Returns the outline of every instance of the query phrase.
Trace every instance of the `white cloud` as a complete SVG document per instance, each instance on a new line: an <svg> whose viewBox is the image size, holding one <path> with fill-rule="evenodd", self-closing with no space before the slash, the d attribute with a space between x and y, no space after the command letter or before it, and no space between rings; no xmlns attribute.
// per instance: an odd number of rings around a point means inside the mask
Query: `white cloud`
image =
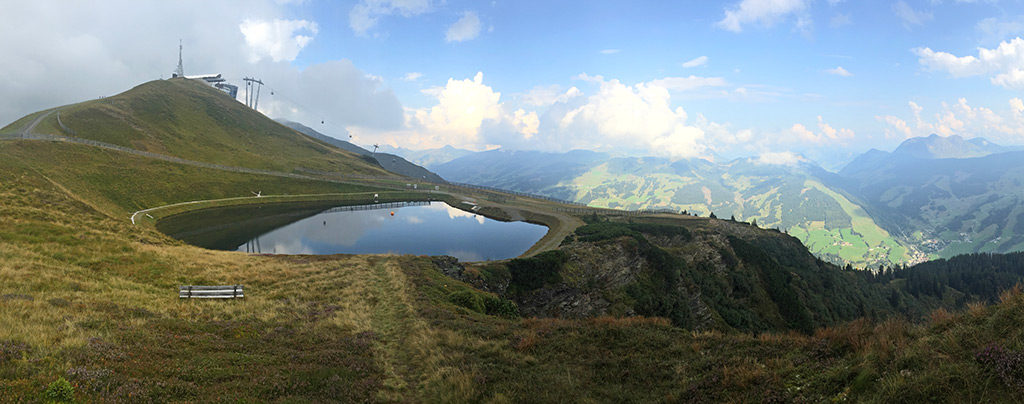
<svg viewBox="0 0 1024 404"><path fill-rule="evenodd" d="M1009 103L1013 114L1018 117L1024 114L1024 102L1019 98L1013 98L1009 100Z"/></svg>
<svg viewBox="0 0 1024 404"><path fill-rule="evenodd" d="M437 96L438 104L431 108L415 111L414 116L417 123L425 128L428 132L451 137L459 140L459 144L474 143L484 120L498 120L501 116L501 108L499 104L500 94L488 86L483 84L483 72L478 72L474 78L462 80L449 79L445 87L432 89L426 93Z"/></svg>
<svg viewBox="0 0 1024 404"><path fill-rule="evenodd" d="M818 116L818 132L816 133L800 123L796 123L790 128L788 132L799 140L805 142L821 144L828 143L841 143L853 139L855 135L853 131L849 129L843 128L836 129L824 121L822 116Z"/></svg>
<svg viewBox="0 0 1024 404"><path fill-rule="evenodd" d="M890 126L885 129L887 139L888 138L906 139L914 136L913 130L908 125L906 121L894 116L879 116L877 118Z"/></svg>
<svg viewBox="0 0 1024 404"><path fill-rule="evenodd" d="M649 84L669 90L674 91L686 91L706 87L720 87L728 84L723 78L717 77L701 77L692 75L687 77L667 77L651 81Z"/></svg>
<svg viewBox="0 0 1024 404"><path fill-rule="evenodd" d="M437 100L431 107L406 110L406 126L401 130L383 131L353 130L360 138L411 148L432 148L447 145L476 150L500 147L512 149L542 149L556 151L579 149L601 150L621 154L666 156L673 158L708 156L710 135L716 143L734 145L754 140L754 132L748 129L731 131L728 124L712 123L699 113L693 119L681 108L675 107L672 102L673 90L682 90L707 85L718 85L720 81L701 78L666 78L630 85L600 76L581 74L576 77L597 88L586 96L578 87L565 88L556 85L538 86L523 94L517 94L511 103L503 101L500 93L486 84L482 72L469 79L449 79L445 86L421 90Z"/></svg>
<svg viewBox="0 0 1024 404"><path fill-rule="evenodd" d="M537 134L540 123L538 115L534 112L527 112L522 109L517 109L512 118L512 124L524 137L528 139Z"/></svg>
<svg viewBox="0 0 1024 404"><path fill-rule="evenodd" d="M844 68L840 66L838 66L835 68L826 70L827 73L844 77L848 77L852 76L852 73L851 73Z"/></svg>
<svg viewBox="0 0 1024 404"><path fill-rule="evenodd" d="M604 50L600 50L599 53L607 55L619 53L622 50L618 49L602 49Z"/></svg>
<svg viewBox="0 0 1024 404"><path fill-rule="evenodd" d="M318 31L318 25L314 22L303 20L289 20L275 19L271 21L246 19L238 26L244 37L250 51L249 62L256 62L264 58L269 58L276 62L285 61L293 61L301 50L311 41Z"/></svg>
<svg viewBox="0 0 1024 404"><path fill-rule="evenodd" d="M758 156L758 158L754 161L759 164L768 165L775 165L794 166L807 160L801 156L791 152L764 152Z"/></svg>
<svg viewBox="0 0 1024 404"><path fill-rule="evenodd" d="M432 5L430 0L363 0L351 9L349 15L349 25L354 32L359 35L364 35L377 24L381 17L397 14L407 18L425 13L431 11Z"/></svg>
<svg viewBox="0 0 1024 404"><path fill-rule="evenodd" d="M446 33L445 38L447 42L461 42L474 39L479 35L481 28L481 21L475 12L470 11L466 11L460 19L450 26Z"/></svg>
<svg viewBox="0 0 1024 404"><path fill-rule="evenodd" d="M994 49L979 48L977 57L970 55L959 57L947 52L936 52L929 48L920 48L912 50L919 56L919 61L926 69L933 70L945 71L954 77L965 77L981 75L990 75L990 83L1012 89L1024 89L1024 39L1018 37L1007 41L1002 42Z"/></svg>
<svg viewBox="0 0 1024 404"><path fill-rule="evenodd" d="M562 139L569 137L574 145L594 149L604 150L623 149L641 150L648 153L676 158L700 156L706 148L703 143L705 131L687 122L687 113L681 108L671 108L669 89L650 83L641 83L634 86L625 85L617 80L604 80L600 77L584 76L600 83L600 91L586 99L582 105L568 110L557 119Z"/></svg>
<svg viewBox="0 0 1024 404"><path fill-rule="evenodd" d="M691 68L701 66L706 64L708 60L708 56L700 56L690 60L686 62L682 63L682 67L687 68Z"/></svg>
<svg viewBox="0 0 1024 404"><path fill-rule="evenodd" d="M435 98L437 102L433 107L406 110L407 130L375 134L389 143L400 143L409 147L431 148L447 145L477 150L490 149L504 143L514 142L532 138L539 133L540 118L536 112L519 109L513 111L501 102L501 95L483 82L483 72L478 72L473 78L460 80L450 78L445 86L426 89L422 92Z"/></svg>
<svg viewBox="0 0 1024 404"><path fill-rule="evenodd" d="M986 40L991 42L1000 41L1006 38L1017 36L1024 32L1024 14L1012 17L1004 18L987 18L978 22L976 29L984 36Z"/></svg>
<svg viewBox="0 0 1024 404"><path fill-rule="evenodd" d="M551 85L549 86L537 86L521 96L520 98L524 104L536 107L545 107L560 102L565 102L583 94L578 88L572 87L563 92L560 85Z"/></svg>
<svg viewBox="0 0 1024 404"><path fill-rule="evenodd" d="M743 25L755 23L766 26L770 26L786 16L804 11L808 4L808 0L743 0L731 9L726 9L724 18L716 24L721 28L733 32L742 32ZM796 25L806 27L811 21L805 16L800 16Z"/></svg>
<svg viewBox="0 0 1024 404"><path fill-rule="evenodd" d="M1019 98L1008 99L1008 109L1001 113L989 108L980 106L971 106L965 98L959 98L953 105L943 102L940 109L929 117L923 114L924 108L914 102L908 102L913 120L906 120L894 115L877 116L876 119L885 124L886 137L900 139L937 134L943 136L959 135L969 137L977 135L986 137L992 140L1009 143L1020 143L1024 138L1024 102Z"/></svg>
<svg viewBox="0 0 1024 404"><path fill-rule="evenodd" d="M405 74L402 78L403 81L416 81L424 76L423 75L423 74L419 72L410 72Z"/></svg>
<svg viewBox="0 0 1024 404"><path fill-rule="evenodd" d="M900 0L891 7L896 16L901 19L905 28L909 29L913 26L919 26L933 19L932 13L928 12L915 10L904 1Z"/></svg>

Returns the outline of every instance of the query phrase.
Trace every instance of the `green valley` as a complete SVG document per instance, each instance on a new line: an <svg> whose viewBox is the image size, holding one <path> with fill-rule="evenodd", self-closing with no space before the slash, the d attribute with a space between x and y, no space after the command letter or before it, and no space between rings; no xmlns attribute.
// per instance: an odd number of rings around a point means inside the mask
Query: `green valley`
<svg viewBox="0 0 1024 404"><path fill-rule="evenodd" d="M828 173L810 164L790 166L763 164L751 159L742 159L723 164L694 159L673 162L655 158L615 158L594 154L583 154L578 158L570 154L557 157L541 153L492 151L481 153L478 158L466 157L435 167L439 174L455 181L471 182L563 198L597 207L634 210L659 209L707 216L713 213L718 217L756 223L759 227L781 229L797 237L816 255L833 263L864 268L921 262L926 258L915 245L902 238L894 237L842 190L825 184L835 182Z"/></svg>

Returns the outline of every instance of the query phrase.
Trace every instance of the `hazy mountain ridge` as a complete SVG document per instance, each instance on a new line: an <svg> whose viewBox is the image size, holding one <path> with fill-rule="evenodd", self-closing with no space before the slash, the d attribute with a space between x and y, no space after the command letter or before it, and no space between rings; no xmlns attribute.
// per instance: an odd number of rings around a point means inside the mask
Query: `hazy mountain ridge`
<svg viewBox="0 0 1024 404"><path fill-rule="evenodd" d="M278 122L301 133L340 148L371 159L376 162L387 171L397 174L409 177L427 180L433 182L443 182L444 179L432 172L422 167L412 163L399 156L382 152L374 153L352 143L330 136L320 133L314 129L300 123L283 119L277 119Z"/></svg>
<svg viewBox="0 0 1024 404"><path fill-rule="evenodd" d="M431 170L434 170L436 166L440 165L461 157L475 153L469 150L460 149L447 145L443 147L433 149L417 150L413 150L400 147L395 147L385 144L380 147L380 151L386 152L398 155L416 164Z"/></svg>
<svg viewBox="0 0 1024 404"><path fill-rule="evenodd" d="M839 174L843 176L854 176L861 172L874 170L884 166L888 166L896 162L909 159L913 160L956 159L983 157L994 154L1024 150L1022 146L1004 146L993 143L982 137L967 139L957 135L943 137L933 134L927 137L921 137L908 139L902 143L892 152L887 152L875 149L871 149L856 158L840 170Z"/></svg>
<svg viewBox="0 0 1024 404"><path fill-rule="evenodd" d="M762 227L783 229L796 236L821 257L836 263L851 262L861 267L920 259L909 247L891 237L864 212L860 205L831 184L837 181L834 175L809 162L802 162L792 165L770 165L748 158L719 163L698 159L672 161L662 158L611 157L606 154L584 151L564 153L516 152L495 150L468 155L436 167L440 174L454 181L473 183L551 196L602 207L630 209L670 208L706 216L713 212L724 219L734 215L738 220L755 221Z"/></svg>
<svg viewBox="0 0 1024 404"><path fill-rule="evenodd" d="M1024 250L1024 151L1010 151L969 158L915 158L896 155L883 156L871 166L853 170L843 170L846 174L843 186L848 192L860 195L870 213L885 227L934 256L949 257L958 254L976 252L1008 252Z"/></svg>
<svg viewBox="0 0 1024 404"><path fill-rule="evenodd" d="M765 164L754 158L740 158L722 164L700 159L671 161L652 157L611 157L605 154L579 151L567 153L493 151L470 154L435 167L438 172L452 180L542 194L603 207L631 209L667 208L705 215L713 212L720 217L734 216L739 220L756 220L761 227L778 227L798 237L814 254L833 262L875 267L880 264L920 262L928 256L943 257L972 252L1010 252L1024 249L1024 196L1024 153L1021 147L999 145L982 138L943 137L933 136L909 139L891 152L872 149L856 158L835 174L805 159L791 165Z"/></svg>

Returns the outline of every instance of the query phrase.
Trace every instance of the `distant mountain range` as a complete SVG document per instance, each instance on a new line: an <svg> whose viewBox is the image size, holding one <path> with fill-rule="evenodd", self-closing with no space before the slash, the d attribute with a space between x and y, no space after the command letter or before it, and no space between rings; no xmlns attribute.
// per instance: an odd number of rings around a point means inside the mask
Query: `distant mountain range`
<svg viewBox="0 0 1024 404"><path fill-rule="evenodd" d="M446 146L439 148L423 150L414 150L398 147L394 147L387 145L382 145L379 151L395 154L403 157L414 163L424 167L432 167L474 153L474 152L467 150L455 148L451 146Z"/></svg>
<svg viewBox="0 0 1024 404"><path fill-rule="evenodd" d="M416 164L410 162L400 156L383 152L378 152L374 153L352 143L333 137L323 134L307 126L297 122L281 119L277 119L278 122L301 133L326 143L371 159L375 161L386 170L393 173L409 177L427 180L433 182L439 182L444 181L440 176Z"/></svg>
<svg viewBox="0 0 1024 404"><path fill-rule="evenodd" d="M875 150L864 154L840 171L842 181L837 184L848 192L859 196L872 216L884 227L925 252L943 257L972 252L1007 252L1024 250L1024 148L999 146L981 138L965 140L957 136L945 138L932 136L907 140L891 154Z"/></svg>
<svg viewBox="0 0 1024 404"><path fill-rule="evenodd" d="M585 151L562 153L496 150L472 153L448 147L420 152L417 157L431 163L425 165L447 180L477 184L546 195L604 207L632 209L664 208L747 221L756 221L760 227L779 228L799 238L817 255L829 261L863 267L915 262L969 252L1006 252L1024 249L1024 148L997 145L982 138L942 137L936 135L906 140L891 153L874 149L859 156L835 174L807 160L788 165L768 164L757 159L744 158L722 163L696 159L674 161L651 157L613 157L607 154ZM462 156L445 160L444 150L457 152Z"/></svg>

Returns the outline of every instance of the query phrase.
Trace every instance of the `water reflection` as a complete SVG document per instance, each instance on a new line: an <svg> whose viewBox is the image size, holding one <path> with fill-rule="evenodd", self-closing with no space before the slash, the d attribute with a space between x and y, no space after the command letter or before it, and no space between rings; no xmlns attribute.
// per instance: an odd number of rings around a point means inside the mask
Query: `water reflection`
<svg viewBox="0 0 1024 404"><path fill-rule="evenodd" d="M202 225L187 229L187 234L204 234L203 247L275 254L372 254L383 253L454 256L463 261L474 261L510 258L522 254L546 233L546 227L522 222L502 222L453 208L442 202L434 202L426 205L397 207L371 210L339 211L330 210L320 213L293 214L288 223L276 222L271 226L242 226L238 229L225 230L230 224L219 223L215 237L205 232ZM249 210L251 216L238 222L259 221L259 212ZM223 245L233 239L233 244ZM186 237L185 241L195 244Z"/></svg>

